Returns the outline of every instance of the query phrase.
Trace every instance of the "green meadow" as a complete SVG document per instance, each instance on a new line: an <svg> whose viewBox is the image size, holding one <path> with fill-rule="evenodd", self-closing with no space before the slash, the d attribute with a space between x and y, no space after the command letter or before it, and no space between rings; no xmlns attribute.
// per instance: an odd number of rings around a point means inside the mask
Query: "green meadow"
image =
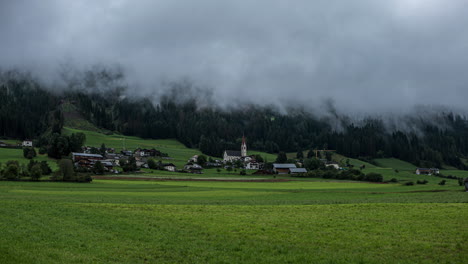
<svg viewBox="0 0 468 264"><path fill-rule="evenodd" d="M262 182L199 182L96 180L89 184L30 182L0 182L0 198L2 202L0 209L0 263L464 263L468 256L467 239L468 195L455 186L419 186L409 187L400 185L318 181Z"/></svg>

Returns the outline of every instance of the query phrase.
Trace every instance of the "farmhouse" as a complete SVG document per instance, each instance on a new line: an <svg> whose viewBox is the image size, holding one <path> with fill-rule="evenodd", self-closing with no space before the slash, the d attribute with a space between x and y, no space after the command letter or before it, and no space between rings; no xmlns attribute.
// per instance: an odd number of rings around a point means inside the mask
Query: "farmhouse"
<svg viewBox="0 0 468 264"><path fill-rule="evenodd" d="M184 167L184 169L192 173L201 174L203 169L203 167L197 164L186 164Z"/></svg>
<svg viewBox="0 0 468 264"><path fill-rule="evenodd" d="M245 168L245 169L250 170L259 170L263 169L263 166L264 164L252 159L251 161L250 159L250 161L246 163Z"/></svg>
<svg viewBox="0 0 468 264"><path fill-rule="evenodd" d="M440 169L434 168L417 168L415 174L419 175L423 174L428 175L436 174L436 175L440 173L439 170Z"/></svg>
<svg viewBox="0 0 468 264"><path fill-rule="evenodd" d="M177 171L176 170L176 166L172 163L164 163L160 165L165 169L163 170L165 170L173 172Z"/></svg>
<svg viewBox="0 0 468 264"><path fill-rule="evenodd" d="M33 147L33 142L30 140L24 140L22 143L22 147Z"/></svg>
<svg viewBox="0 0 468 264"><path fill-rule="evenodd" d="M294 164L282 164L274 163L273 166L273 171L278 174L286 174L290 173L290 169L292 168L296 168L296 165Z"/></svg>
<svg viewBox="0 0 468 264"><path fill-rule="evenodd" d="M102 160L104 159L102 155L98 154L93 154L81 153L77 153L73 152L72 155L72 160L75 162L77 162L81 160Z"/></svg>

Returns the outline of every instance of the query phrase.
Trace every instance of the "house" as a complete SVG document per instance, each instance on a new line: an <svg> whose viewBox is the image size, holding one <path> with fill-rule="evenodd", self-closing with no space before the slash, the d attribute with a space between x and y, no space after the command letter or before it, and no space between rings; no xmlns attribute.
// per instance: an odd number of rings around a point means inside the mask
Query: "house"
<svg viewBox="0 0 468 264"><path fill-rule="evenodd" d="M192 173L201 174L203 169L203 167L197 164L186 164L184 167L184 169Z"/></svg>
<svg viewBox="0 0 468 264"><path fill-rule="evenodd" d="M132 151L126 150L122 150L121 153L122 155L127 156L132 156L133 152L132 154Z"/></svg>
<svg viewBox="0 0 468 264"><path fill-rule="evenodd" d="M104 158L102 155L98 154L79 153L78 153L74 152L72 154L72 160L75 162L77 162L81 160L103 160Z"/></svg>
<svg viewBox="0 0 468 264"><path fill-rule="evenodd" d="M98 154L79 153L73 152L72 155L72 159L76 167L86 167L90 168L93 167L96 161L101 161L105 158L102 155Z"/></svg>
<svg viewBox="0 0 468 264"><path fill-rule="evenodd" d="M337 163L330 162L324 165L327 167L333 167L335 169L339 170L340 168L339 164Z"/></svg>
<svg viewBox="0 0 468 264"><path fill-rule="evenodd" d="M417 168L415 172L415 174L419 175L423 174L428 175L436 174L436 175L440 173L439 169L435 168Z"/></svg>
<svg viewBox="0 0 468 264"><path fill-rule="evenodd" d="M222 164L218 162L206 162L204 166L208 167L217 168L221 168L222 166Z"/></svg>
<svg viewBox="0 0 468 264"><path fill-rule="evenodd" d="M294 164L282 164L274 163L273 166L273 171L278 174L287 174L289 173L291 168L296 168L296 165Z"/></svg>
<svg viewBox="0 0 468 264"><path fill-rule="evenodd" d="M165 169L163 170L165 170L173 172L177 171L176 170L176 166L172 163L164 163L160 165Z"/></svg>
<svg viewBox="0 0 468 264"><path fill-rule="evenodd" d="M198 163L198 155L195 155L191 157L187 162L190 163Z"/></svg>
<svg viewBox="0 0 468 264"><path fill-rule="evenodd" d="M289 174L294 174L307 173L307 170L304 168L289 168Z"/></svg>
<svg viewBox="0 0 468 264"><path fill-rule="evenodd" d="M247 152L246 139L243 135L242 140L241 149L240 151L226 150L224 152L223 156L223 160L225 163L228 162L233 162L237 160L239 160L244 157L247 157Z"/></svg>
<svg viewBox="0 0 468 264"><path fill-rule="evenodd" d="M256 160L252 160L248 162L247 162L245 166L245 169L250 170L259 170L263 169L264 163L258 162Z"/></svg>
<svg viewBox="0 0 468 264"><path fill-rule="evenodd" d="M24 140L22 143L22 147L33 147L33 142L30 140Z"/></svg>

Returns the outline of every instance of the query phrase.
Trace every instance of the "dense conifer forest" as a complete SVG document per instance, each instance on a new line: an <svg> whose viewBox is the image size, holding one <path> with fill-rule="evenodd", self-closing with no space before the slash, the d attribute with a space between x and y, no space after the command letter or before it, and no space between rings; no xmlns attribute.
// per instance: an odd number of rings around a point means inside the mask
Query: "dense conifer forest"
<svg viewBox="0 0 468 264"><path fill-rule="evenodd" d="M136 98L127 96L126 88L114 80L122 77L104 73L94 74L78 87L69 86L65 89L46 87L27 74L15 71L2 71L0 75L0 135L4 138L35 139L39 145L49 143L50 139L60 133L64 117L60 106L66 102L75 105L83 117L98 127L109 131L149 138L176 138L188 147L198 147L203 153L214 156L221 156L224 149L238 149L242 135L247 136L249 148L274 153L281 151L294 152L301 150L330 149L349 157L367 160L384 157L395 157L422 167L441 167L445 164L465 170L464 157L468 157L468 122L463 116L448 111L427 119L415 118L404 121L407 129L387 128L384 118L370 118L356 122L351 118L345 116L329 115L316 116L300 108L279 111L275 106L259 106L248 104L228 109L214 105L200 104L196 97L180 100L177 92L166 93L155 100L148 98ZM190 93L190 84L185 87L178 87L176 91L183 92L185 88ZM101 89L104 82L106 89Z"/></svg>

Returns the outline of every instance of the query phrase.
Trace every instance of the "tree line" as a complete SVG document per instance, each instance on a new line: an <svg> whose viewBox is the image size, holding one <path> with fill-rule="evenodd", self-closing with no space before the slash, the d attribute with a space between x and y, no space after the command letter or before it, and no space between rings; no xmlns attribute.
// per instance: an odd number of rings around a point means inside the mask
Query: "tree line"
<svg viewBox="0 0 468 264"><path fill-rule="evenodd" d="M440 114L438 118L443 121L444 126L439 126L428 120L419 120L413 125L418 129L410 131L396 129L388 130L384 124L384 120L376 118L364 120L357 126L351 119L344 117L334 117L333 121L328 117L318 117L302 109L297 108L280 111L273 106L245 105L226 110L214 105L200 104L199 98L186 96L180 101L181 94L194 92L189 83L179 85L176 92L163 94L155 103L149 98L127 98L124 86L107 87L105 91L97 89L72 89L66 92L56 93L51 92L30 76L3 72L0 76L0 135L6 138L38 138L40 145L48 146L47 153L58 158L75 149L75 142L79 143L79 139L64 138L60 133L63 123L63 115L58 107L62 101L72 102L86 119L98 127L128 135L154 139L175 138L188 147L199 148L204 154L220 157L225 149L239 150L242 135L247 136L249 148L271 153L286 152L299 152L318 149L331 149L346 156L370 161L375 158L395 157L422 167L440 167L446 164L462 169L466 168L463 158L468 156L468 122L462 116L449 112ZM336 122L340 124L340 130L330 124ZM63 154L60 149L66 149Z"/></svg>

